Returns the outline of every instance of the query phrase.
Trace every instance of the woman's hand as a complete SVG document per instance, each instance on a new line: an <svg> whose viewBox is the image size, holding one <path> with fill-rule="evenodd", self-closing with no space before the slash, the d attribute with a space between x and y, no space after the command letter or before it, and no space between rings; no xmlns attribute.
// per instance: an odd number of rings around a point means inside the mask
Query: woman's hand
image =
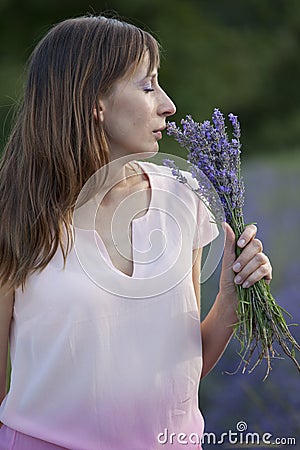
<svg viewBox="0 0 300 450"><path fill-rule="evenodd" d="M256 238L257 228L255 225L248 225L238 240L237 245L241 249L241 253L237 258L235 254L235 236L233 231L227 223L224 223L223 227L226 234L225 244L220 282L220 294L227 296L236 295L235 284L241 285L246 289L263 278L269 283L272 278L272 267L268 258L263 252L263 246L260 240Z"/></svg>
<svg viewBox="0 0 300 450"><path fill-rule="evenodd" d="M249 287L264 277L268 283L272 277L272 268L268 258L262 251L263 248L260 240L256 239L257 228L253 225L247 226L238 241L238 245L241 249L241 254L236 258L235 249L236 245L234 232L228 224L224 223L223 227L226 234L220 281L220 289L215 301L211 309L203 321L201 325L203 356L203 364L202 377L208 373L216 363L222 354L233 333L233 326L237 321L236 305L238 300L236 284L243 285ZM236 279L239 275L240 279Z"/></svg>
<svg viewBox="0 0 300 450"><path fill-rule="evenodd" d="M233 270L237 274L234 279L235 284L240 284L245 288L249 287L259 280L264 278L269 284L272 278L272 267L268 258L263 252L263 246L260 240L256 238L257 228L255 225L248 225L238 240L237 244L242 250L241 254L235 261L233 265Z"/></svg>

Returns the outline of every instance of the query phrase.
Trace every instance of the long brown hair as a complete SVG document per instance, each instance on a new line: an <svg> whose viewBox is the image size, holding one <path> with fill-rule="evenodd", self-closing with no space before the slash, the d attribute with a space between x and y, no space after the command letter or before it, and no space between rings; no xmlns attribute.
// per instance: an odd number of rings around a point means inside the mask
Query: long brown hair
<svg viewBox="0 0 300 450"><path fill-rule="evenodd" d="M71 225L73 210L78 194L91 175L109 161L109 149L101 121L96 120L99 97L109 94L114 82L135 68L148 49L150 57L150 70L159 63L159 49L157 41L148 33L126 22L102 16L85 16L63 21L51 29L36 47L30 59L29 70L24 97L17 118L0 163L0 285L9 284L12 288L24 287L27 276L34 271L44 269L60 246L65 261L73 242Z"/></svg>

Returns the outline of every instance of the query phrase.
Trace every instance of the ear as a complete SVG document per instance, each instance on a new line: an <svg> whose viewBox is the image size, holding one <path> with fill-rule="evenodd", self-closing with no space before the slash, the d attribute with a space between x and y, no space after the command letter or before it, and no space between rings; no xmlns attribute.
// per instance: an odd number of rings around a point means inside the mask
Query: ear
<svg viewBox="0 0 300 450"><path fill-rule="evenodd" d="M100 100L97 105L93 109L93 113L94 119L98 121L99 120L102 124L104 120L104 106Z"/></svg>

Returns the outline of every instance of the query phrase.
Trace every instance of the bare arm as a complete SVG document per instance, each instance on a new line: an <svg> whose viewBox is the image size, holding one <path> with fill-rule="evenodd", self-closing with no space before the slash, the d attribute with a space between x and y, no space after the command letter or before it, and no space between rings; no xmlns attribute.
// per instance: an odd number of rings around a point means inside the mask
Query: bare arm
<svg viewBox="0 0 300 450"><path fill-rule="evenodd" d="M236 315L233 307L228 307L226 302L219 293L211 309L201 325L201 326L203 357L203 367L201 376L202 378L206 376L219 360L226 348L232 336L233 332L232 326L236 321Z"/></svg>
<svg viewBox="0 0 300 450"><path fill-rule="evenodd" d="M236 316L234 311L234 307L228 308L223 303L218 295L209 313L201 325L202 345L203 362L202 377L203 377L211 370L223 353L232 335L232 328L230 327L236 320ZM193 269L193 282L199 311L199 315L201 312L200 275L202 250L200 249L194 251L193 258L194 262Z"/></svg>
<svg viewBox="0 0 300 450"><path fill-rule="evenodd" d="M6 379L7 367L8 349L8 345L10 325L12 317L14 298L14 291L8 289L4 286L0 288L0 401L1 403L6 394Z"/></svg>
<svg viewBox="0 0 300 450"><path fill-rule="evenodd" d="M242 284L247 282L249 287L263 277L270 282L272 276L272 269L269 261L262 251L262 243L257 239L255 239L256 231L256 227L252 225L247 227L240 238L245 241L239 246L243 249L240 256L236 259L235 252L235 237L233 232L230 227L226 224L226 241L223 258L219 292L211 309L204 320L201 325L203 361L202 377L206 376L214 366L222 355L233 333L232 326L237 321L236 312L237 297L235 283ZM199 284L200 276L201 252L194 254L196 260L193 269L193 278L195 291L198 303L200 306L200 288ZM240 280L237 280L237 276L234 272L238 273ZM236 265L237 263L241 264L237 269Z"/></svg>

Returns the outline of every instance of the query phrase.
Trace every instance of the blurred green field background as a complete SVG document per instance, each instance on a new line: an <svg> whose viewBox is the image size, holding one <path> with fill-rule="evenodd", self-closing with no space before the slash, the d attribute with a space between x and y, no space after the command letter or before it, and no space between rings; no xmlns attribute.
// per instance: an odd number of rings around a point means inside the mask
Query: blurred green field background
<svg viewBox="0 0 300 450"><path fill-rule="evenodd" d="M175 101L178 108L177 119L188 113L200 119L209 115L214 107L219 107L225 112L237 112L244 127L245 155L250 156L267 152L297 151L299 138L300 102L299 80L300 74L300 4L295 0L250 0L225 2L221 0L207 1L201 0L44 0L0 0L0 118L2 125L6 118L5 134L9 128L8 111L22 90L23 66L37 42L53 24L65 18L88 13L105 11L117 13L138 25L151 30L157 36L163 47L164 53L160 75L161 84Z"/></svg>
<svg viewBox="0 0 300 450"><path fill-rule="evenodd" d="M263 240L266 253L271 257L274 268L273 292L280 303L293 314L293 321L300 323L300 242L299 238L300 218L300 154L299 150L300 126L300 3L295 0L234 0L230 2L195 0L88 0L0 0L0 150L4 146L10 127L13 107L22 93L25 63L36 43L54 23L67 18L89 13L114 12L139 26L151 30L162 44L163 54L160 76L160 83L177 104L176 122L188 114L201 121L210 117L213 109L218 106L225 114L232 112L239 116L242 127L243 155L242 162L246 185L246 221L257 221L259 225L259 237ZM295 436L300 443L300 396L299 374L288 360L277 360L268 380L263 383L263 368L258 368L254 375L224 375L224 370L233 370L238 362L234 340L214 370L200 385L201 405L206 421L206 429L220 434L230 429L235 430L236 423L241 420L247 422L249 431L269 432L276 436ZM218 288L218 271L203 287L204 313L210 305ZM160 149L166 153L184 154L173 140L165 136ZM293 330L300 341L299 327ZM233 449L245 448L236 444Z"/></svg>

